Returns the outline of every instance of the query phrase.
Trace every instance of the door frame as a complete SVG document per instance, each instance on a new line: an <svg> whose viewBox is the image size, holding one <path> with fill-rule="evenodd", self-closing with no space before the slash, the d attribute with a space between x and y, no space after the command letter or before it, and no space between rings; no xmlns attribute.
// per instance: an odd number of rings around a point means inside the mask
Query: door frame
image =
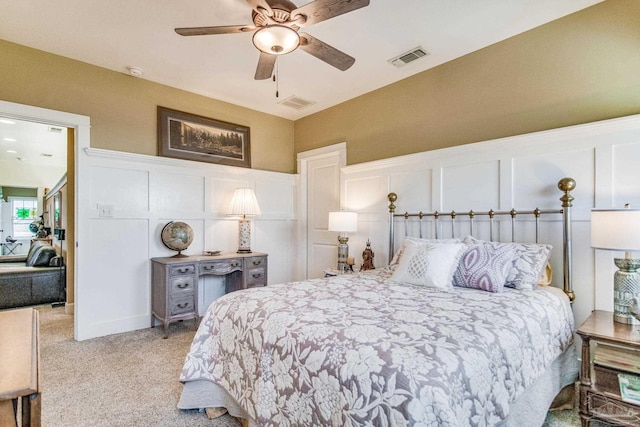
<svg viewBox="0 0 640 427"><path fill-rule="evenodd" d="M79 188L83 180L77 178L84 176L82 167L84 167L80 161L81 153L90 146L90 118L87 116L55 110L0 100L0 115L18 120L35 122L74 129L74 148L73 152L74 160L74 192L75 196L73 202L75 239L73 243L75 254L75 261L73 265L74 277L74 304L69 304L66 308L67 313L74 313L81 305L79 301L81 293L78 288L79 279L80 249L78 243L80 236L87 234L81 231L78 212L81 198L85 194ZM74 339L77 340L79 325L79 316L74 315Z"/></svg>

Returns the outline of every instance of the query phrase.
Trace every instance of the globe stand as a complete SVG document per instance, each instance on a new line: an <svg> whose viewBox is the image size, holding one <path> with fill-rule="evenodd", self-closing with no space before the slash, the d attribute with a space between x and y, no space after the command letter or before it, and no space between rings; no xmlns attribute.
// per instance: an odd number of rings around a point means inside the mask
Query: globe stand
<svg viewBox="0 0 640 427"><path fill-rule="evenodd" d="M182 254L181 251L177 251L179 252L171 257L174 258L184 258L188 257L188 255Z"/></svg>

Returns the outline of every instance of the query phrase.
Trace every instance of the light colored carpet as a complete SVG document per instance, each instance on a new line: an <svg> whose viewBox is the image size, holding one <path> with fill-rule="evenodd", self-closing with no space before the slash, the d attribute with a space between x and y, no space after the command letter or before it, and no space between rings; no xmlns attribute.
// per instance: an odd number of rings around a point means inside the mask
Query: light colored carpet
<svg viewBox="0 0 640 427"><path fill-rule="evenodd" d="M189 426L240 427L242 423L228 415L210 421L203 413L196 411L183 411L175 408L183 385L177 380L194 333L192 320L171 325L168 339L162 339L162 328L148 329L78 342L73 340L73 316L64 314L64 308L52 308L40 305L41 358L42 376L42 425L46 427L78 426L87 427Z"/></svg>
<svg viewBox="0 0 640 427"><path fill-rule="evenodd" d="M182 386L178 379L183 362L194 334L192 320L170 325L169 339L162 339L161 328L152 328L79 342L73 341L73 316L64 314L64 307L54 308L40 305L41 358L42 374L42 425L46 427L78 426L89 427L151 426L166 427L190 426L240 427L242 423L228 415L210 421L203 413L196 411L183 411L176 408ZM581 426L576 410L550 412L543 426L550 427L566 427Z"/></svg>

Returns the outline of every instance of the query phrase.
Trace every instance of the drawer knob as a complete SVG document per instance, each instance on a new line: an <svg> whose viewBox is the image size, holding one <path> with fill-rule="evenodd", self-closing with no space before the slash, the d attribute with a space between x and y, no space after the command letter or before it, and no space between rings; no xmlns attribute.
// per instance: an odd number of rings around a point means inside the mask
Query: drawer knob
<svg viewBox="0 0 640 427"><path fill-rule="evenodd" d="M251 275L254 277L252 278L258 278L262 276L263 275L259 273L255 273Z"/></svg>
<svg viewBox="0 0 640 427"><path fill-rule="evenodd" d="M181 289L185 289L185 288L189 287L189 284L187 283L181 283L176 286Z"/></svg>
<svg viewBox="0 0 640 427"><path fill-rule="evenodd" d="M189 269L185 267L186 268L180 268L177 270L181 273L185 273L189 271Z"/></svg>
<svg viewBox="0 0 640 427"><path fill-rule="evenodd" d="M204 268L204 270L211 270L215 267L214 266L206 265L202 268Z"/></svg>
<svg viewBox="0 0 640 427"><path fill-rule="evenodd" d="M188 307L189 303L187 302L185 303L181 303L177 304L177 307L181 309Z"/></svg>
<svg viewBox="0 0 640 427"><path fill-rule="evenodd" d="M256 266L260 265L263 262L260 260L255 260L254 259L253 264Z"/></svg>
<svg viewBox="0 0 640 427"><path fill-rule="evenodd" d="M231 264L232 268L233 266L234 268L239 266L240 264L236 262L235 262Z"/></svg>

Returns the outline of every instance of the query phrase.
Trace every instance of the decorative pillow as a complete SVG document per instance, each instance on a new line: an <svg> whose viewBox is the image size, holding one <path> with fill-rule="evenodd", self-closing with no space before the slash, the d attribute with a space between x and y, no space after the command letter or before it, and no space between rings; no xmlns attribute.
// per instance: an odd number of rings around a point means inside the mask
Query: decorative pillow
<svg viewBox="0 0 640 427"><path fill-rule="evenodd" d="M505 286L523 290L531 290L536 288L542 277L549 259L552 248L552 245L531 243L498 243L504 245L512 245L515 249L515 255L514 255L511 268L507 277ZM483 242L471 236L467 236L464 241L467 243L480 243Z"/></svg>
<svg viewBox="0 0 640 427"><path fill-rule="evenodd" d="M389 264L389 268L393 271L397 267L401 259L407 244L407 242L411 242L417 245L425 245L447 243L461 243L461 240L456 238L448 239L425 239L407 236L398 250L397 250Z"/></svg>
<svg viewBox="0 0 640 427"><path fill-rule="evenodd" d="M457 266L464 247L463 243L432 243L428 244L405 241L404 250L403 254L398 265L390 279L399 282L445 289L452 287L452 278Z"/></svg>
<svg viewBox="0 0 640 427"><path fill-rule="evenodd" d="M51 259L57 255L57 254L53 246L46 244L44 245L37 245L33 251L29 251L25 264L26 266L39 267L44 266L48 266Z"/></svg>
<svg viewBox="0 0 640 427"><path fill-rule="evenodd" d="M467 244L454 275L453 280L454 286L472 288L492 292L498 292L502 291L511 268L515 250L514 246L491 242Z"/></svg>
<svg viewBox="0 0 640 427"><path fill-rule="evenodd" d="M545 269L537 284L539 286L548 286L552 283L553 271L551 266L549 262L547 262Z"/></svg>

